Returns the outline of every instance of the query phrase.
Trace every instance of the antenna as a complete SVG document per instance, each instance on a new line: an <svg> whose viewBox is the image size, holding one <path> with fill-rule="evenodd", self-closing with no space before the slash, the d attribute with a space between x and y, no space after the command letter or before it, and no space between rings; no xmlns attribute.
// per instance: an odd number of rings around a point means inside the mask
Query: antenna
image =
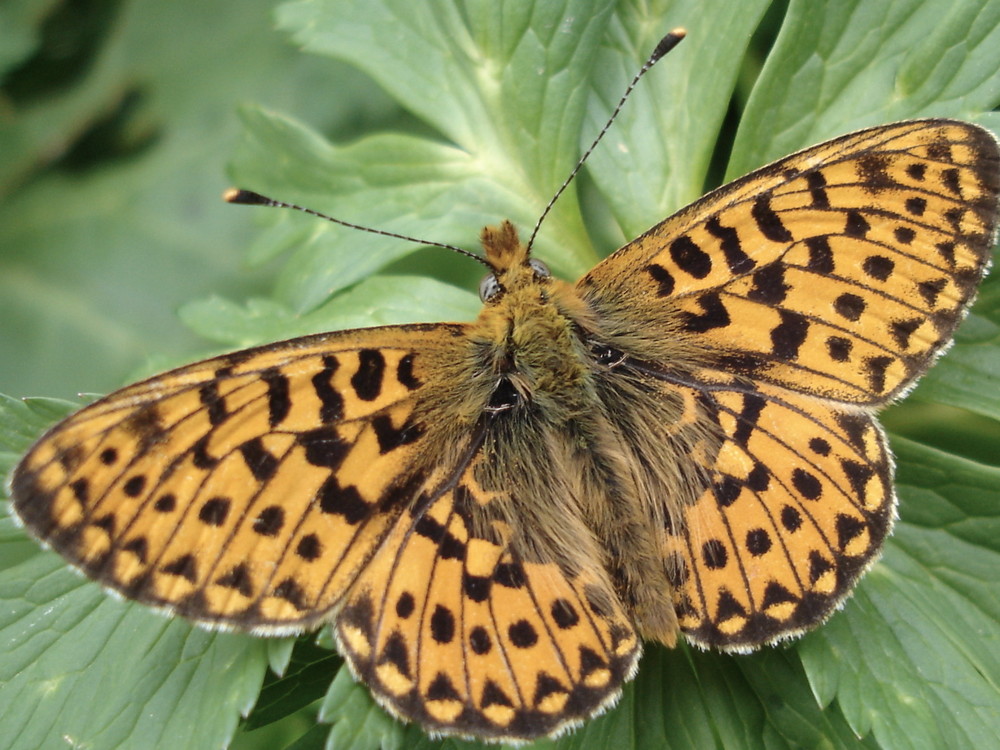
<svg viewBox="0 0 1000 750"><path fill-rule="evenodd" d="M423 245L434 246L451 250L474 259L492 270L497 271L486 259L459 247L445 243L421 239L410 236L364 226L351 223L302 206L274 199L252 191L234 188L230 188L223 192L223 200L232 204L257 205L293 209L346 227L375 234L399 239Z"/></svg>
<svg viewBox="0 0 1000 750"><path fill-rule="evenodd" d="M302 206L274 199L252 191L230 188L223 193L223 200L234 204L257 205L293 209L349 228L420 244L448 249L471 258L491 269L496 274L496 269L485 258L456 246L373 228L348 222ZM541 226L555 203L578 173L587 159L607 132L640 79L655 63L675 47L686 35L684 28L676 28L663 37L649 57L632 79L606 123L585 153L580 158L571 172L548 203L536 223L527 244L529 252Z"/></svg>
<svg viewBox="0 0 1000 750"><path fill-rule="evenodd" d="M686 35L686 30L682 28L675 28L663 37L649 57L632 79L606 123L589 147L581 157L569 175L558 189L545 208L537 221L528 241L527 246L529 253L540 227L555 203L578 173L587 159L607 132L621 110L629 96L639 81L652 66L675 47Z"/></svg>

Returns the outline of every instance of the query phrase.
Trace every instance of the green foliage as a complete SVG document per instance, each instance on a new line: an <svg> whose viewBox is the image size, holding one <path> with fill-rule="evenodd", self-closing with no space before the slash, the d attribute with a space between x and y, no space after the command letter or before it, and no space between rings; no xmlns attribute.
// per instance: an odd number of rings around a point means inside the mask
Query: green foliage
<svg viewBox="0 0 1000 750"><path fill-rule="evenodd" d="M525 233L609 113L627 81L664 31L683 24L690 37L643 81L602 145L541 230L536 252L570 278L607 252L703 192L710 165L731 147L719 138L734 88L756 56L767 54L731 148L730 177L818 140L861 126L914 116L947 114L997 128L1000 97L1000 7L986 0L791 1L772 49L765 32L750 40L768 5L761 0L733 6L720 0L551 2L472 0L296 0L277 7L277 25L308 54L294 52L266 27L267 3L226 4L133 2L103 3L105 24L88 39L89 61L82 74L16 97L52 34L51 2L21 0L0 11L0 70L13 115L0 124L0 313L6 331L0 346L4 389L58 393L112 387L149 354L175 360L191 353L196 342L147 310L179 307L187 327L219 345L242 346L318 330L409 320L470 319L480 267L451 256L283 212L214 205L221 160L234 154L230 174L239 184L355 222L473 248L478 227L509 216ZM572 748L986 747L1000 734L1000 470L907 440L895 439L901 517L884 557L827 625L793 644L743 657L651 647L618 706L570 736L538 745ZM309 643L209 633L108 597L0 517L0 734L15 747L220 747L238 735L233 747L472 747L475 743L432 740L386 716L330 653ZM989 279L954 348L920 385L912 400L897 408L889 423L906 426L908 413L934 418L943 403L982 415L974 421L953 409L940 416L982 455L1000 456L1000 280ZM0 408L0 469L5 470L66 404L2 399ZM258 272L238 272L232 253L245 244ZM380 99L358 68L392 98ZM274 275L273 290L261 297L262 279ZM252 221L267 225L251 245ZM333 144L316 130L340 135Z"/></svg>

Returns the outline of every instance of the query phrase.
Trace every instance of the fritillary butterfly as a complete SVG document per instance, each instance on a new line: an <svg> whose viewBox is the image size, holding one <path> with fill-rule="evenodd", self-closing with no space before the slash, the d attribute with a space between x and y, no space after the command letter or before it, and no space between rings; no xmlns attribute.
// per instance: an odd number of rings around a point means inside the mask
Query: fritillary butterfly
<svg viewBox="0 0 1000 750"><path fill-rule="evenodd" d="M892 458L874 412L907 391L950 342L987 268L996 228L1000 170L997 143L982 127L930 118L869 128L805 149L710 193L618 250L573 285L554 279L506 222L481 234L490 275L482 287L483 310L474 323L393 326L320 334L224 355L163 374L113 393L60 422L33 446L13 474L13 507L28 529L89 576L127 597L208 624L267 634L297 633L329 621L351 670L392 713L439 733L506 741L554 734L608 707L637 668L642 638L674 646L679 634L701 646L743 652L802 632L827 618L876 558L893 522Z"/></svg>

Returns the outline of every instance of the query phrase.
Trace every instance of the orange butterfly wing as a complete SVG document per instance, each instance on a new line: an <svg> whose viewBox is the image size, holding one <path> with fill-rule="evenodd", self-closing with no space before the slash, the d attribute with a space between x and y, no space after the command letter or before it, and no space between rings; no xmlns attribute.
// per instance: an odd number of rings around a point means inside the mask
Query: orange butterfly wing
<svg viewBox="0 0 1000 750"><path fill-rule="evenodd" d="M335 629L341 649L357 677L369 685L377 699L395 713L418 721L429 730L498 739L525 739L553 733L581 721L616 700L624 680L634 674L641 648L637 635L616 596L583 571L572 577L552 563L530 562L512 541L512 530L496 522L487 535L477 531L477 517L496 498L477 484L476 465L485 460L479 453L450 489L419 504L425 507L404 513L349 595Z"/></svg>
<svg viewBox="0 0 1000 750"><path fill-rule="evenodd" d="M14 508L28 528L90 577L134 600L180 613L196 621L272 633L297 632L324 619L371 556L414 491L408 484L423 426L411 420L414 404L425 385L427 363L453 355L450 345L463 326L389 327L318 335L224 355L124 388L72 415L39 440L16 469L12 482Z"/></svg>
<svg viewBox="0 0 1000 750"><path fill-rule="evenodd" d="M685 390L715 422L720 443L708 451L709 486L696 502L684 505L663 549L675 583L680 627L697 644L740 650L803 631L829 615L879 553L895 514L891 457L873 411L905 392L949 344L987 269L996 229L1000 168L996 140L980 127L954 121L925 119L867 129L801 151L716 190L620 249L578 282L579 293L618 330L642 330L643 320L663 321L657 330L668 332L663 351L684 351L697 366L681 370L668 358L659 358L655 339L623 364L660 378L665 398Z"/></svg>
<svg viewBox="0 0 1000 750"><path fill-rule="evenodd" d="M711 353L714 368L836 401L876 406L902 394L948 344L971 301L988 264L995 235L1000 169L995 138L981 127L950 120L914 120L859 131L798 152L720 188L656 226L606 259L577 283L582 296L607 315L640 325L650 309L666 304L679 313L681 334Z"/></svg>

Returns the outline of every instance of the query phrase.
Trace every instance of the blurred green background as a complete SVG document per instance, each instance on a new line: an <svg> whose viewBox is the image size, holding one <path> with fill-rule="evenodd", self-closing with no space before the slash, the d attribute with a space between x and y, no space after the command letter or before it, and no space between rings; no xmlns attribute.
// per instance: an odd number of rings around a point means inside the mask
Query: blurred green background
<svg viewBox="0 0 1000 750"><path fill-rule="evenodd" d="M81 392L107 392L134 376L207 350L209 346L178 322L176 310L186 302L218 293L238 299L270 289L274 265L251 269L242 261L258 230L253 211L224 204L219 195L229 183L225 172L241 128L237 107L250 102L295 115L332 138L347 139L374 127L391 127L409 118L356 68L301 52L274 27L274 1L221 2L134 0L6 0L0 6L0 340L0 391L10 394L70 397Z"/></svg>

